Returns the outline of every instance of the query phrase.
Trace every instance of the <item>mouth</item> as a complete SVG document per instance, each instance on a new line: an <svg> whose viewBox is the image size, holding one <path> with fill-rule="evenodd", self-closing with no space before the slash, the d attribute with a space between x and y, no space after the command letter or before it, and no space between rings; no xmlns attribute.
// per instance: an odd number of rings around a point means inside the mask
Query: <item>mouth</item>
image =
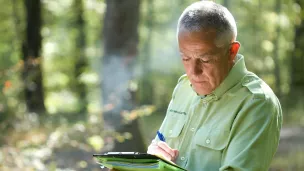
<svg viewBox="0 0 304 171"><path fill-rule="evenodd" d="M200 81L202 80L196 81L198 80L192 80L193 83L200 84L204 82L207 82L205 81Z"/></svg>

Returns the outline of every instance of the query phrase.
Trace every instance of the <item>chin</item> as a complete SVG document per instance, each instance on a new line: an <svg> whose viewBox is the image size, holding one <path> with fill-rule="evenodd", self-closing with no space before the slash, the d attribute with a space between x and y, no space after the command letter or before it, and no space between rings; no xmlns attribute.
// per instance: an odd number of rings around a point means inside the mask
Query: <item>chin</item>
<svg viewBox="0 0 304 171"><path fill-rule="evenodd" d="M213 90L210 84L211 83L205 82L203 83L198 84L196 83L192 84L194 89L197 94L202 95L206 95L210 94Z"/></svg>
<svg viewBox="0 0 304 171"><path fill-rule="evenodd" d="M207 90L209 89L205 90L207 89L203 90L201 89L196 87L195 89L194 87L195 92L200 95L207 95L211 93L213 91L211 90Z"/></svg>

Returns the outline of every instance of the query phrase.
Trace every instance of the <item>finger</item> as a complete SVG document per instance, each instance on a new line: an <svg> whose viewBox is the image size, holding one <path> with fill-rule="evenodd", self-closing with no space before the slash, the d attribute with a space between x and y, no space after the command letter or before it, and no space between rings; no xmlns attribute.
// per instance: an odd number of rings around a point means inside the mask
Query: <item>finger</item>
<svg viewBox="0 0 304 171"><path fill-rule="evenodd" d="M151 144L148 148L147 153L150 154L154 155L155 154L159 154L163 152L165 150L163 150L157 145Z"/></svg>
<svg viewBox="0 0 304 171"><path fill-rule="evenodd" d="M174 150L170 147L169 148L168 144L162 141L160 141L160 143L159 141L157 145L164 150L169 154L173 157L171 158L175 158L175 154Z"/></svg>
<svg viewBox="0 0 304 171"><path fill-rule="evenodd" d="M157 144L157 143L154 139L152 142L148 147L147 153L150 154L152 154L154 148L158 147Z"/></svg>
<svg viewBox="0 0 304 171"><path fill-rule="evenodd" d="M161 155L163 157L167 160L172 161L173 157L174 156L172 156L163 149L159 147L157 147L156 152L157 155Z"/></svg>
<svg viewBox="0 0 304 171"><path fill-rule="evenodd" d="M151 143L148 147L148 151L147 149L148 152L146 153L152 153L154 150L155 149L158 147L159 149L158 145L158 141L154 140L153 139Z"/></svg>
<svg viewBox="0 0 304 171"><path fill-rule="evenodd" d="M163 157L168 160L172 161L173 157L163 149L158 146L152 145L150 145L147 152L149 154L155 155L159 155Z"/></svg>
<svg viewBox="0 0 304 171"><path fill-rule="evenodd" d="M179 151L177 149L173 149L174 153L175 151L175 157L174 155L175 159L174 157L172 161L176 161L177 158L179 154Z"/></svg>

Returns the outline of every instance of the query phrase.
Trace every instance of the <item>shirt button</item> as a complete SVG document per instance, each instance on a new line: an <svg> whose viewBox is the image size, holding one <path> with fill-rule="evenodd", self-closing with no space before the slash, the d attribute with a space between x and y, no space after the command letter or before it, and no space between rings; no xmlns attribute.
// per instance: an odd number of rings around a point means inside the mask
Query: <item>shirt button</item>
<svg viewBox="0 0 304 171"><path fill-rule="evenodd" d="M195 130L195 128L191 128L191 131L194 132Z"/></svg>
<svg viewBox="0 0 304 171"><path fill-rule="evenodd" d="M205 142L208 144L211 142L209 138L208 139L207 138Z"/></svg>
<svg viewBox="0 0 304 171"><path fill-rule="evenodd" d="M182 162L184 159L185 161L185 157L181 157Z"/></svg>

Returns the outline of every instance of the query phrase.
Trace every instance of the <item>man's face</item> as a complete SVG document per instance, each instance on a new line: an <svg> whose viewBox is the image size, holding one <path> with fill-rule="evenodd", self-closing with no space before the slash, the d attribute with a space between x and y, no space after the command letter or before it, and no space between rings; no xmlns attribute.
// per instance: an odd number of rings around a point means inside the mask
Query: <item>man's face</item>
<svg viewBox="0 0 304 171"><path fill-rule="evenodd" d="M206 31L195 32L191 32L184 30L179 31L178 38L179 47L183 64L187 75L195 91L200 95L205 95L209 94L218 87L228 74L233 65L233 61L235 54L232 58L230 51L230 46L217 47L215 43L216 33L214 29L210 29Z"/></svg>

